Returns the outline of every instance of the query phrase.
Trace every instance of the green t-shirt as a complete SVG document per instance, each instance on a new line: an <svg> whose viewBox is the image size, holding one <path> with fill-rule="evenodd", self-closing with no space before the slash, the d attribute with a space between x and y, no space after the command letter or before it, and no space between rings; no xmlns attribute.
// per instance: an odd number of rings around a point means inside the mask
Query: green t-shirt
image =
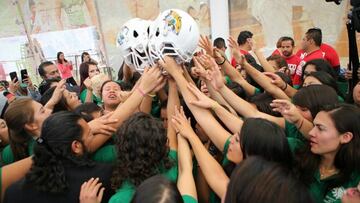
<svg viewBox="0 0 360 203"><path fill-rule="evenodd" d="M356 187L358 184L360 180L360 175L357 173L352 173L349 181L339 187L331 189L330 191L327 191L327 189L331 180L335 179L337 175L334 175L322 180L320 180L320 174L318 170L314 176L315 180L310 186L309 190L315 202L320 203L341 203L341 199L344 193L347 188Z"/></svg>
<svg viewBox="0 0 360 203"><path fill-rule="evenodd" d="M7 145L4 149L1 155L3 157L1 158L2 162L1 164L2 166L10 164L14 162L15 162L14 154L13 153L11 149L10 145ZM31 138L28 144L28 151L29 155L33 155L33 151L35 143L35 140Z"/></svg>
<svg viewBox="0 0 360 203"><path fill-rule="evenodd" d="M228 85L232 82L230 78L231 77L225 76L226 85Z"/></svg>
<svg viewBox="0 0 360 203"><path fill-rule="evenodd" d="M82 103L85 103L87 91L87 89L84 89L80 94L80 99ZM102 103L102 99L97 97L94 95L92 95L92 98L93 102L97 104L97 105L101 105Z"/></svg>
<svg viewBox="0 0 360 203"><path fill-rule="evenodd" d="M302 134L297 128L295 125L287 121L285 121L285 132L287 137L289 138L289 137L298 139L305 142L307 141L305 137Z"/></svg>
<svg viewBox="0 0 360 203"><path fill-rule="evenodd" d="M108 163L115 163L117 158L116 149L115 150L115 145L105 145L100 148L92 155L92 159L97 162Z"/></svg>
<svg viewBox="0 0 360 203"><path fill-rule="evenodd" d="M198 201L193 197L189 195L182 195L182 200L183 198L184 203L197 203Z"/></svg>
<svg viewBox="0 0 360 203"><path fill-rule="evenodd" d="M132 199L136 189L134 185L127 181L125 181L122 185L112 197L110 198L109 203L130 203ZM168 170L160 169L161 174L162 174L168 179L173 182L177 181L178 170L177 161L177 152L171 149L168 155L169 158L174 161L174 166Z"/></svg>
<svg viewBox="0 0 360 203"><path fill-rule="evenodd" d="M339 203L341 202L341 198L347 188L353 187L357 186L360 180L360 175L357 173L352 173L349 181L340 187L334 188L329 191L327 191L327 189L330 183L333 179L337 178L337 175L332 176L322 180L320 180L320 174L318 170L314 175L314 179L315 181L311 184L310 185L308 189L314 200L318 203ZM294 138L288 138L288 143L293 154L296 150L305 147L305 143L302 141L298 139Z"/></svg>

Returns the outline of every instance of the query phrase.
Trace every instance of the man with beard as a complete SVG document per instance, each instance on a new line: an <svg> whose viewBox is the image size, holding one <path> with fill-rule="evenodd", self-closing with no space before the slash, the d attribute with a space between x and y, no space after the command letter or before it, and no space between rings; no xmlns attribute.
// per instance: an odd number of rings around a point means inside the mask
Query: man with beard
<svg viewBox="0 0 360 203"><path fill-rule="evenodd" d="M294 40L290 37L286 37L286 36L281 38L280 46L280 50L282 55L285 59L288 65L293 83L294 85L299 85L301 84L294 84L294 79L296 69L299 65L301 60L300 59L300 58L293 53L293 52L295 45Z"/></svg>
<svg viewBox="0 0 360 203"><path fill-rule="evenodd" d="M43 125L41 136L37 139L37 143L34 148L33 163L30 170L26 175L26 177L15 183L8 188L5 193L3 202L7 203L28 202L28 201L41 203L44 202L78 202L81 185L91 178L97 178L105 189L102 203L107 202L113 193L110 186L110 178L112 174L112 165L96 163L90 160L87 146L93 141L94 137L88 124L79 116L71 112L60 112L52 115L46 119Z"/></svg>

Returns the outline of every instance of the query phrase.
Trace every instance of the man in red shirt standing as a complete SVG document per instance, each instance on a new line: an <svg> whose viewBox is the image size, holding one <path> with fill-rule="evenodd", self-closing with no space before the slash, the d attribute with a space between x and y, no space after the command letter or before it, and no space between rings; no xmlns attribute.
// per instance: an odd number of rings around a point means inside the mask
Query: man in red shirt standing
<svg viewBox="0 0 360 203"><path fill-rule="evenodd" d="M324 56L322 51L320 47L322 43L322 34L321 29L317 28L310 28L305 34L305 35L302 40L301 45L303 52L299 57L300 57L300 66L298 66L295 72L294 83L294 85L300 85L301 83L302 69L305 64L309 61L315 59L324 59Z"/></svg>
<svg viewBox="0 0 360 203"><path fill-rule="evenodd" d="M293 54L293 52L295 45L293 38L285 36L280 38L280 50L281 54L285 59L288 65L293 83L295 86L294 82L295 72L301 61L299 57Z"/></svg>

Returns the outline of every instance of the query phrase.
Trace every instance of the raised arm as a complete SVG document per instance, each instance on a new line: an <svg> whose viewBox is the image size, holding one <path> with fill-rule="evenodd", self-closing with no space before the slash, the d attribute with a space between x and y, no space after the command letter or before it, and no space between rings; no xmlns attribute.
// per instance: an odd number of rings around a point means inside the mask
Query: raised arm
<svg viewBox="0 0 360 203"><path fill-rule="evenodd" d="M234 57L237 63L241 65L252 78L269 93L274 97L280 99L289 99L285 93L279 88L273 84L272 84L270 79L262 73L256 69L246 61L244 56L240 55L239 48L236 42L231 38L230 38L229 42L229 46L231 46L234 50L238 50L239 51L235 51Z"/></svg>
<svg viewBox="0 0 360 203"><path fill-rule="evenodd" d="M197 192L192 170L193 170L192 154L191 153L189 145L186 139L180 135L180 133L179 132L177 137L178 147L178 161L179 175L178 177L177 186L182 196L183 195L188 195L196 199L197 199ZM168 125L173 125L170 121Z"/></svg>
<svg viewBox="0 0 360 203"><path fill-rule="evenodd" d="M222 150L227 138L232 135L221 127L221 126L212 115L210 111L196 106L191 104L190 101L196 100L196 98L190 91L187 87L188 83L184 77L181 71L181 66L177 64L173 58L167 56L164 57L164 61L160 61L162 67L164 67L169 74L174 78L178 86L187 105L190 109L192 113L195 117L198 123L203 126L206 133L217 147Z"/></svg>
<svg viewBox="0 0 360 203"><path fill-rule="evenodd" d="M229 179L220 165L209 153L191 127L183 112L179 112L174 116L172 117L171 121L175 128L181 136L185 137L190 143L199 165L204 175L206 180L211 188L214 190L217 195L221 197L225 195L227 186Z"/></svg>
<svg viewBox="0 0 360 203"><path fill-rule="evenodd" d="M169 87L169 93L167 105L167 112L168 118L171 118L175 113L175 107L179 107L180 106L180 102L178 93L176 83L173 79L169 79L168 81ZM168 135L170 149L176 150L178 149L177 136L174 129L173 125L171 125L171 122L168 122L167 137Z"/></svg>

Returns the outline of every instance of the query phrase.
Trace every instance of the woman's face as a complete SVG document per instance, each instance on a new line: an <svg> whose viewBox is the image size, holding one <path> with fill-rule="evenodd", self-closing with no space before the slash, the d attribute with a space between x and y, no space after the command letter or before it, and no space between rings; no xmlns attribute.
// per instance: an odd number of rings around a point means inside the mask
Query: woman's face
<svg viewBox="0 0 360 203"><path fill-rule="evenodd" d="M75 92L71 92L67 90L64 90L63 95L63 96L65 99L67 105L69 109L69 110L73 110L81 104L81 103L76 93Z"/></svg>
<svg viewBox="0 0 360 203"><path fill-rule="evenodd" d="M100 74L100 72L97 66L95 65L89 65L88 74L90 79L94 76Z"/></svg>
<svg viewBox="0 0 360 203"><path fill-rule="evenodd" d="M237 133L230 138L230 142L227 154L227 158L234 163L238 164L239 163L243 160L243 154L240 145L240 141L238 133Z"/></svg>
<svg viewBox="0 0 360 203"><path fill-rule="evenodd" d="M314 120L314 125L313 129L309 132L311 149L312 153L320 155L325 155L330 154L335 155L339 149L341 145L351 141L351 138L349 141L345 136L345 134L340 134L337 130L333 121L330 116L328 112L320 111L316 116Z"/></svg>
<svg viewBox="0 0 360 203"><path fill-rule="evenodd" d="M64 54L63 53L59 55L59 58L62 60L64 60Z"/></svg>
<svg viewBox="0 0 360 203"><path fill-rule="evenodd" d="M303 84L303 88L304 87L311 85L321 85L322 83L316 78L312 76L309 76L305 77Z"/></svg>
<svg viewBox="0 0 360 203"><path fill-rule="evenodd" d="M90 55L85 55L87 54L83 55L83 59L85 63L86 62L90 61Z"/></svg>
<svg viewBox="0 0 360 203"><path fill-rule="evenodd" d="M32 123L36 124L37 129L41 129L44 121L51 115L51 110L50 110L46 108L41 104L35 101L32 101L31 106L34 112L34 122Z"/></svg>
<svg viewBox="0 0 360 203"><path fill-rule="evenodd" d="M200 88L201 92L203 92L206 96L210 97L210 94L207 87L205 82L201 81L201 85Z"/></svg>
<svg viewBox="0 0 360 203"><path fill-rule="evenodd" d="M92 133L91 129L86 121L82 119L81 118L78 122L82 128L82 132L83 132L81 140L84 145L83 146L82 152L79 154L82 155L86 153L89 152L90 147L93 140L94 136Z"/></svg>
<svg viewBox="0 0 360 203"><path fill-rule="evenodd" d="M311 73L313 72L317 72L316 67L314 65L310 64L306 66L304 70L304 77L305 77Z"/></svg>
<svg viewBox="0 0 360 203"><path fill-rule="evenodd" d="M353 97L355 104L360 105L360 83L359 81L355 87L354 86L353 93Z"/></svg>
<svg viewBox="0 0 360 203"><path fill-rule="evenodd" d="M8 128L6 123L5 120L1 119L0 120L0 137L1 143L0 143L1 145L5 145L9 143L9 141Z"/></svg>
<svg viewBox="0 0 360 203"><path fill-rule="evenodd" d="M115 82L107 82L103 87L102 93L102 97L104 104L104 106L110 106L119 105L121 102L120 94L121 90L120 86Z"/></svg>

